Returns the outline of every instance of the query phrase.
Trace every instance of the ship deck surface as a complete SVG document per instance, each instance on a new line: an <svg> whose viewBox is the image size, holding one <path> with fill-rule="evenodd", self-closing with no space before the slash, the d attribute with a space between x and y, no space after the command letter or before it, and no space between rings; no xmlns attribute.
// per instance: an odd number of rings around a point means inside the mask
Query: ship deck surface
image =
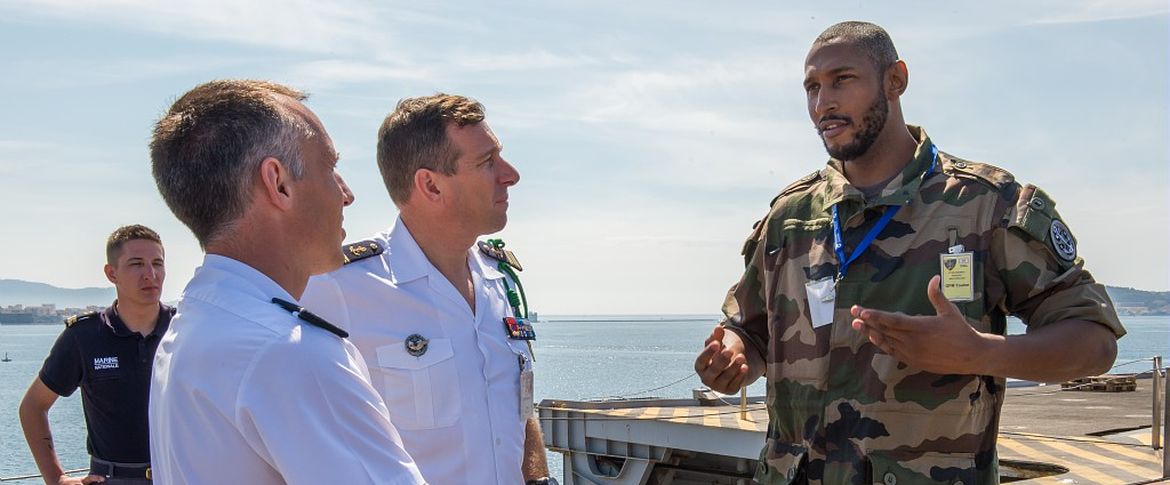
<svg viewBox="0 0 1170 485"><path fill-rule="evenodd" d="M1009 461L1027 470L1034 466L1039 471L1052 464L1067 468L1069 472L1019 481L1015 483L1145 484L1162 476L1162 451L1151 448L1152 394L1148 380L1139 380L1138 390L1131 392L1103 392L1061 391L1058 385L1008 389L1001 420L998 450L1001 462ZM692 399L668 399L582 402L546 400L540 406L564 414L563 419L585 419L607 438L637 442L651 436L667 443L644 443L656 446L667 446L752 459L757 457L766 432L767 414L761 397L748 398L746 419L741 419L738 399L729 398L716 405L701 405Z"/></svg>

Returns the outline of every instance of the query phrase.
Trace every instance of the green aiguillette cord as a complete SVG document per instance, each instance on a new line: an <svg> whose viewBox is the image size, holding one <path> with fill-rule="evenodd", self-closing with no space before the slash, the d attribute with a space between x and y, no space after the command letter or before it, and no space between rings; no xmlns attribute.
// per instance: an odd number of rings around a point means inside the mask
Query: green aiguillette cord
<svg viewBox="0 0 1170 485"><path fill-rule="evenodd" d="M511 288L506 277L504 280L505 289L509 305L512 307L517 317L522 317L527 320L529 308L523 286L520 280L511 265L504 261L498 261L498 269L513 280L519 290L519 295ZM503 239L488 239L488 244L495 248L502 250L505 246ZM521 302L523 305L523 312L521 312Z"/></svg>
<svg viewBox="0 0 1170 485"><path fill-rule="evenodd" d="M520 280L511 265L504 261L498 261L498 269L513 280L519 290L519 297L516 291L512 289L508 282L508 278L504 278L503 282L505 287L508 304L511 306L516 317L522 317L526 322L528 319L528 312L529 308L523 286ZM502 251L505 246L503 239L490 239L486 242L493 247ZM530 340L525 340L533 361L535 361L535 354ZM521 314L521 302L523 305L524 312Z"/></svg>

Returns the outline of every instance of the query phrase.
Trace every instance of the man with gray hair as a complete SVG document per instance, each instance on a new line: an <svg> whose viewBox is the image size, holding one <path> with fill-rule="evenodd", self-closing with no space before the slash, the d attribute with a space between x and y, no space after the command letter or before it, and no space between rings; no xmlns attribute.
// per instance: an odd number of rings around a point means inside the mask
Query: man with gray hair
<svg viewBox="0 0 1170 485"><path fill-rule="evenodd" d="M198 86L179 98L156 124L150 148L154 178L164 199L176 216L191 229L207 255L184 291L172 324L156 353L149 412L153 474L160 484L213 483L279 484L284 483L413 484L424 483L378 395L369 384L368 368L344 331L301 308L297 302L310 275L327 272L341 266L342 209L354 200L335 168L339 158L320 120L301 103L307 96L286 86L260 81L214 81Z"/></svg>

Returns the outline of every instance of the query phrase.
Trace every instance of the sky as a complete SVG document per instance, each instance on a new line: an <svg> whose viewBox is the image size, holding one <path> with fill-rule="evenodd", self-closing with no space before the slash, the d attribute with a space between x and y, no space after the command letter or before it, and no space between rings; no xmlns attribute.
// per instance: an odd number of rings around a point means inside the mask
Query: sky
<svg viewBox="0 0 1170 485"><path fill-rule="evenodd" d="M0 0L0 276L68 287L109 286L102 274L105 237L120 224L143 223L157 230L165 241L168 271L163 299L175 300L203 257L194 238L165 207L150 175L147 145L152 124L177 96L203 81L225 78L270 79L311 92L307 105L321 118L342 157L340 171L357 196L344 221L351 240L389 228L396 215L374 163L377 127L399 99L442 91L475 97L486 106L488 121L522 178L510 193L509 224L501 234L526 268L521 277L533 309L543 314L715 314L744 268L739 247L779 189L824 165L827 157L809 119L801 86L804 56L816 34L839 20L867 20L885 26L909 67L910 83L901 103L908 122L922 125L944 152L1000 166L1049 193L1075 236L1088 268L1101 283L1158 291L1170 289L1170 154L1167 95L1170 60L1170 6L1163 0L930 2L918 1L774 2L626 1L320 1Z"/></svg>

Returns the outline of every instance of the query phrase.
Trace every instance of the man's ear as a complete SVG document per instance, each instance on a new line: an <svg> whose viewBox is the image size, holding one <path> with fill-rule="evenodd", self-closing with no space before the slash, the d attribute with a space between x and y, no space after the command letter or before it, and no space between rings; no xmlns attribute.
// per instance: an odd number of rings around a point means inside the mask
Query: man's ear
<svg viewBox="0 0 1170 485"><path fill-rule="evenodd" d="M117 285L115 270L114 266L110 264L105 264L103 268L104 273L108 281L113 284Z"/></svg>
<svg viewBox="0 0 1170 485"><path fill-rule="evenodd" d="M908 69L904 60L899 59L887 69L885 73L886 81L886 94L887 98L892 100L900 97L906 90L908 86Z"/></svg>
<svg viewBox="0 0 1170 485"><path fill-rule="evenodd" d="M280 209L287 210L291 209L293 188L291 183L293 179L292 174L280 161L272 157L267 157L260 163L258 177L258 187L262 190L263 198Z"/></svg>
<svg viewBox="0 0 1170 485"><path fill-rule="evenodd" d="M435 202L439 201L442 197L442 191L439 173L425 168L421 168L415 171L413 182L413 192L423 197L428 201Z"/></svg>

